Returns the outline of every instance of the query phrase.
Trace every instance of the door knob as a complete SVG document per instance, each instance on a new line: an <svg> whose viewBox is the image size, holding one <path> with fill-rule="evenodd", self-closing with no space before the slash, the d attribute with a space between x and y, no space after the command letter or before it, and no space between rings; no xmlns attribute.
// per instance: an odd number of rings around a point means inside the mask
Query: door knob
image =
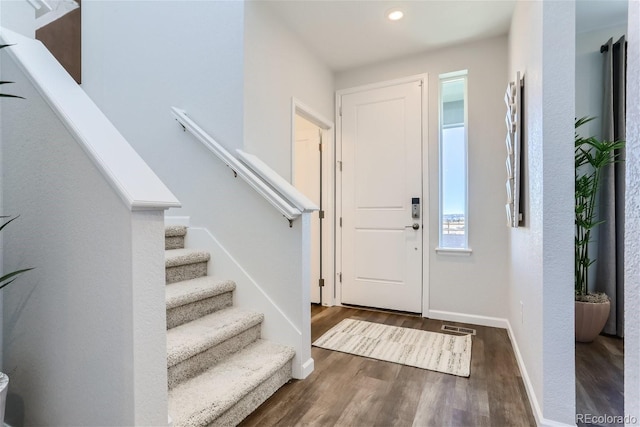
<svg viewBox="0 0 640 427"><path fill-rule="evenodd" d="M405 228L412 228L414 230L419 230L420 228L420 224L418 223L413 223L413 224L409 226L405 226Z"/></svg>

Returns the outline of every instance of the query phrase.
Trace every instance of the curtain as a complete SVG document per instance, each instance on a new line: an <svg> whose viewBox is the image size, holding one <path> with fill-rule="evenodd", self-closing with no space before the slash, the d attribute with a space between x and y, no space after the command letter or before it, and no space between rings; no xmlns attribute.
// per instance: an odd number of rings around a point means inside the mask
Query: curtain
<svg viewBox="0 0 640 427"><path fill-rule="evenodd" d="M602 172L599 203L600 219L604 221L599 227L596 272L596 290L606 293L611 300L611 312L604 330L604 333L623 337L624 333L624 206L625 180L625 151L623 148L618 154L620 162L607 166ZM604 63L604 89L602 123L603 140L625 140L626 49L625 36L615 43L610 39L602 48Z"/></svg>

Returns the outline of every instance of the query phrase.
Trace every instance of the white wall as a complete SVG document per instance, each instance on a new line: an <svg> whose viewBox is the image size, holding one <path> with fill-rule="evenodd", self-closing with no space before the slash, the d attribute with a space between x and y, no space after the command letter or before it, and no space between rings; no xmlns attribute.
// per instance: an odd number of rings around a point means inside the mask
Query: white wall
<svg viewBox="0 0 640 427"><path fill-rule="evenodd" d="M184 109L191 118L229 151L243 146L244 52L244 3L217 1L172 1L168 2L120 1L98 2L88 1L83 4L83 87L182 203L183 209L168 211L169 216L188 216L192 227L205 229L213 235L222 249L244 269L243 275L252 279L247 284L239 282L234 301L245 308L263 311L266 300L274 313L265 313L264 337L296 347L294 374L304 376L303 367L310 366L310 331L308 295L308 281L304 276L301 248L304 242L300 220L291 228L285 218L246 184L190 134L184 132L170 114L171 105ZM273 325L294 325L297 331L279 331ZM216 261L212 262L213 273L217 275ZM286 341L291 336L297 336L297 342ZM288 116L281 118L286 125L291 120ZM288 135L282 146L290 146ZM280 155L284 155L274 144L273 149ZM234 281L242 277L223 277ZM267 144L268 139L261 139L259 144ZM271 314L283 317L274 321Z"/></svg>
<svg viewBox="0 0 640 427"><path fill-rule="evenodd" d="M245 2L245 84L244 103L245 107L244 122L245 151L256 155L287 180L291 181L292 125L291 99L294 97L324 117L331 120L334 116L334 94L333 75L330 69L310 52L291 31L287 29L273 13L266 2Z"/></svg>
<svg viewBox="0 0 640 427"><path fill-rule="evenodd" d="M163 261L163 210L132 212L118 193L59 117L14 62L5 56L2 65L3 77L15 81L14 90L27 99L3 101L2 130L2 156L4 213L21 217L4 230L4 271L11 271L24 267L36 267L4 290L3 345L4 362L2 370L10 375L10 396L6 421L13 425L159 425L166 423L167 394L166 387L166 337L164 320ZM60 67L50 71L51 61L38 61L39 72L65 74ZM26 42L21 40L16 49L25 48Z"/></svg>
<svg viewBox="0 0 640 427"><path fill-rule="evenodd" d="M514 345L537 421L543 425L553 422L574 424L575 396L573 310L573 135L575 88L575 3L555 1L535 2L521 1L517 4L512 21L509 44L510 60L510 75L522 70L525 76L524 184L525 226L510 231L511 252L507 260L511 267L509 285L509 318Z"/></svg>
<svg viewBox="0 0 640 427"><path fill-rule="evenodd" d="M640 214L637 208L640 204L640 2L634 1L629 1L627 85L627 107L626 182L625 259L625 342L624 403L625 413L639 418L640 410L640 258Z"/></svg>
<svg viewBox="0 0 640 427"><path fill-rule="evenodd" d="M35 22L35 9L26 1L19 1L2 1L2 11L0 19L1 27L9 29L30 38L35 38L36 23Z"/></svg>
<svg viewBox="0 0 640 427"><path fill-rule="evenodd" d="M426 143L429 159L429 170L425 177L425 186L429 192L430 222L429 226L430 242L425 251L425 260L429 266L430 317L457 319L474 323L505 324L498 320L507 318L507 308L504 304L504 296L507 291L507 231L504 205L506 201L505 185L506 177L505 163L506 153L504 142L506 133L504 123L505 107L503 99L507 81L507 37L500 37L447 48L401 59L336 73L336 88L341 89L423 73L429 73L429 99L428 104L429 130ZM474 250L470 256L436 254L435 249L438 245L438 109L439 74L468 69L469 169L469 246ZM454 313L462 313L462 318Z"/></svg>
<svg viewBox="0 0 640 427"><path fill-rule="evenodd" d="M171 166L164 161L178 148L166 131L176 126L169 111L171 105L184 109L226 148L242 148L243 80L243 2L193 1L86 1L82 7L83 33L82 53L83 81L82 86L156 172L164 177L174 175L172 181L166 181L171 187L198 190L192 183L179 182L180 178L171 173Z"/></svg>
<svg viewBox="0 0 640 427"><path fill-rule="evenodd" d="M580 133L585 136L594 135L601 139L601 123L603 92L603 55L600 51L600 46L607 42L608 38L613 38L614 44L622 35L626 34L626 25L618 25L613 27L578 33L576 37L576 94L576 117L590 116L597 118L584 126Z"/></svg>

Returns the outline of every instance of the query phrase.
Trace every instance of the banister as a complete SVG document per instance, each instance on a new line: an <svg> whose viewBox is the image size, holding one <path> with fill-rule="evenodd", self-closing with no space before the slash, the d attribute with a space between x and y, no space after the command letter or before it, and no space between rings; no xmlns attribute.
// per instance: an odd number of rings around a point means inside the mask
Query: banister
<svg viewBox="0 0 640 427"><path fill-rule="evenodd" d="M130 210L146 210L165 209L182 206L177 199L135 151L83 90L62 67L41 42L21 35L4 28L0 28L0 43L14 45L4 50L14 61L16 65L25 75L101 173L109 184L120 197Z"/></svg>
<svg viewBox="0 0 640 427"><path fill-rule="evenodd" d="M263 173L257 173L253 168L257 158L249 160L251 168L246 165L235 157L225 148L216 141L191 119L184 110L171 106L172 113L178 122L182 125L184 129L192 134L232 170L235 174L246 182L291 222L304 213L319 209L282 178L274 178L277 174L262 162L258 167ZM264 178L263 174L269 175L269 179Z"/></svg>
<svg viewBox="0 0 640 427"><path fill-rule="evenodd" d="M237 149L236 151L240 160L257 174L273 188L277 191L288 201L302 212L311 212L319 209L316 205L297 189L283 178L256 156Z"/></svg>

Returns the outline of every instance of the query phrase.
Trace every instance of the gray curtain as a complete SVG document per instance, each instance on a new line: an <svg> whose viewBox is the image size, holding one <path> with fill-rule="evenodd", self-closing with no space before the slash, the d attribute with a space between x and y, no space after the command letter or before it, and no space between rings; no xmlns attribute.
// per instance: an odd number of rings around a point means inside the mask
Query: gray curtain
<svg viewBox="0 0 640 427"><path fill-rule="evenodd" d="M611 298L611 312L604 330L605 333L622 337L624 333L624 207L625 181L625 153L623 148L619 154L620 161L603 169L600 194L600 218L605 222L598 227L598 250L596 270L596 289L604 292ZM604 92L602 122L603 140L625 140L626 50L625 36L615 43L610 39L602 48L604 63Z"/></svg>

